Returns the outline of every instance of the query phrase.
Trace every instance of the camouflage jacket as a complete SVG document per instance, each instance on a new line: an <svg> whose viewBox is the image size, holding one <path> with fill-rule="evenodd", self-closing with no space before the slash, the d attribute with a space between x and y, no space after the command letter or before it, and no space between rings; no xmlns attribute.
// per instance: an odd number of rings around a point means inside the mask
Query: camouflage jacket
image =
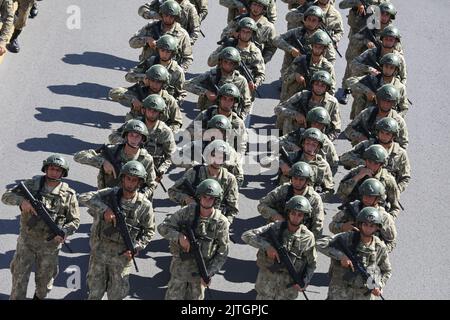
<svg viewBox="0 0 450 320"><path fill-rule="evenodd" d="M250 0L219 0L219 4L223 6L228 8L228 14L227 21L228 23L234 19L239 16L239 9L245 8L249 11L250 4ZM271 23L275 23L277 16L276 0L269 0L269 4L265 11L265 16Z"/></svg>
<svg viewBox="0 0 450 320"><path fill-rule="evenodd" d="M205 19L208 13L208 0L190 0L191 3L194 4L195 7L199 16L201 22Z"/></svg>
<svg viewBox="0 0 450 320"><path fill-rule="evenodd" d="M349 39L353 34L357 32L367 25L366 20L367 22L367 16L360 16L357 12L357 7L362 3L358 0L342 0L339 4L339 9L351 9L347 17L348 19L348 25L350 26ZM389 0L366 0L367 6L374 5L379 5L385 2L389 2Z"/></svg>

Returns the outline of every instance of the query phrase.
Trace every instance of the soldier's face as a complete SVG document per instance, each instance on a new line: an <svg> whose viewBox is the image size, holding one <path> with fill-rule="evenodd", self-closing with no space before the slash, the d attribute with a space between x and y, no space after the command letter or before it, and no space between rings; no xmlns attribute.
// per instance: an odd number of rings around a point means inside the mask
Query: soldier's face
<svg viewBox="0 0 450 320"><path fill-rule="evenodd" d="M48 165L46 171L46 175L49 179L54 180L58 180L62 178L63 172L64 170L60 167L52 165Z"/></svg>
<svg viewBox="0 0 450 320"><path fill-rule="evenodd" d="M315 95L320 96L326 95L325 94L328 88L326 84L320 81L314 81L312 86L312 90Z"/></svg>
<svg viewBox="0 0 450 320"><path fill-rule="evenodd" d="M170 16L168 15L162 14L162 20L163 24L169 26L173 25L175 21L175 17L174 16Z"/></svg>
<svg viewBox="0 0 450 320"><path fill-rule="evenodd" d="M258 3L252 2L252 4L250 6L250 10L251 14L255 16L259 16L263 14L264 10L264 7Z"/></svg>
<svg viewBox="0 0 450 320"><path fill-rule="evenodd" d="M292 209L289 213L288 220L289 223L293 226L297 227L301 225L304 219L304 213L299 211L293 210Z"/></svg>
<svg viewBox="0 0 450 320"><path fill-rule="evenodd" d="M226 73L230 73L234 71L236 67L236 66L235 62L229 60L225 60L225 59L221 61L221 66L224 72Z"/></svg>
<svg viewBox="0 0 450 320"><path fill-rule="evenodd" d="M314 56L318 56L322 55L325 49L325 46L320 44L313 44L312 47L312 52Z"/></svg>
<svg viewBox="0 0 450 320"><path fill-rule="evenodd" d="M212 154L208 157L209 159L209 163L212 167L219 170L224 163L224 158L223 153L217 152L215 152L213 156Z"/></svg>
<svg viewBox="0 0 450 320"><path fill-rule="evenodd" d="M221 96L219 103L220 103L220 109L227 113L231 112L235 103L235 101L234 97L226 96Z"/></svg>
<svg viewBox="0 0 450 320"><path fill-rule="evenodd" d="M320 21L320 20L318 17L314 16L309 16L305 18L304 24L305 28L309 30L315 30L319 27Z"/></svg>
<svg viewBox="0 0 450 320"><path fill-rule="evenodd" d="M139 148L143 140L143 139L142 135L136 132L129 132L127 135L127 143L130 147L135 148Z"/></svg>
<svg viewBox="0 0 450 320"><path fill-rule="evenodd" d="M154 122L157 120L158 120L160 113L157 111L153 109L145 109L145 116L147 121Z"/></svg>
<svg viewBox="0 0 450 320"><path fill-rule="evenodd" d="M321 131L322 133L325 127L325 125L317 122L313 122L312 124L311 122L311 128L315 128Z"/></svg>
<svg viewBox="0 0 450 320"><path fill-rule="evenodd" d="M210 209L214 207L215 199L215 197L206 195L202 195L201 197L200 195L200 203L201 207L206 209Z"/></svg>
<svg viewBox="0 0 450 320"><path fill-rule="evenodd" d="M364 222L361 225L361 232L364 236L369 237L373 235L378 229L378 227L376 224Z"/></svg>
<svg viewBox="0 0 450 320"><path fill-rule="evenodd" d="M252 30L251 30L247 28L242 28L239 33L239 39L242 41L247 42L251 40L253 34Z"/></svg>
<svg viewBox="0 0 450 320"><path fill-rule="evenodd" d="M380 142L384 144L388 144L393 141L394 135L392 133L382 130L380 130L378 134L378 138Z"/></svg>
<svg viewBox="0 0 450 320"><path fill-rule="evenodd" d="M122 186L125 191L130 193L134 193L138 188L140 183L140 178L139 178L135 176L124 175L122 178Z"/></svg>
<svg viewBox="0 0 450 320"><path fill-rule="evenodd" d="M309 155L316 155L319 148L319 143L318 141L307 138L306 138L303 143L303 152L304 152Z"/></svg>
<svg viewBox="0 0 450 320"><path fill-rule="evenodd" d="M291 178L291 182L294 189L298 191L302 191L307 185L307 179L300 177L295 177L295 176Z"/></svg>
<svg viewBox="0 0 450 320"><path fill-rule="evenodd" d="M365 195L363 196L362 197L362 201L363 205L367 207L368 206L375 206L378 202L378 197L376 196L371 196Z"/></svg>
<svg viewBox="0 0 450 320"><path fill-rule="evenodd" d="M378 172L382 166L382 164L380 163L375 162L371 160L366 159L365 162L367 168L371 170L374 174Z"/></svg>
<svg viewBox="0 0 450 320"><path fill-rule="evenodd" d="M329 2L329 0L318 0L318 2L319 4L324 6L328 4Z"/></svg>
<svg viewBox="0 0 450 320"><path fill-rule="evenodd" d="M393 48L395 46L396 42L396 38L389 36L384 36L382 42L383 47L388 48Z"/></svg>
<svg viewBox="0 0 450 320"><path fill-rule="evenodd" d="M394 104L394 102L392 101L384 100L380 100L378 103L379 108L384 112L388 112L393 108Z"/></svg>
<svg viewBox="0 0 450 320"><path fill-rule="evenodd" d="M391 77L394 76L395 70L396 72L396 67L392 65L386 64L384 64L383 67L383 75L387 77Z"/></svg>
<svg viewBox="0 0 450 320"><path fill-rule="evenodd" d="M160 81L155 80L151 79L148 79L148 86L152 92L157 93L161 91L163 86L163 83Z"/></svg>
<svg viewBox="0 0 450 320"><path fill-rule="evenodd" d="M172 56L172 52L168 50L164 49L158 49L158 53L161 61L166 62L171 60Z"/></svg>
<svg viewBox="0 0 450 320"><path fill-rule="evenodd" d="M387 12L381 12L381 15L380 20L382 24L388 24L391 18L391 15Z"/></svg>

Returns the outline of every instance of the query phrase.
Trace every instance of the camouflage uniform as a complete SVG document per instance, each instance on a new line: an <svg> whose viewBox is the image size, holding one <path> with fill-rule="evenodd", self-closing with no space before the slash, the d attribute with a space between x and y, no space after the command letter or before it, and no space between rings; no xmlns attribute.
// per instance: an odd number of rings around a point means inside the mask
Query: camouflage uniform
<svg viewBox="0 0 450 320"><path fill-rule="evenodd" d="M382 226L378 232L375 235L381 239L385 244L387 248L388 253L392 252L396 245L397 241L397 232L394 220L392 216L386 212L384 208L380 206L376 207L376 208L382 217ZM337 234L343 232L342 228L343 224L351 221L356 222L356 217L360 211L363 207L361 200L356 200L356 201L349 203L338 212L335 215L329 225L329 229L333 234Z"/></svg>
<svg viewBox="0 0 450 320"><path fill-rule="evenodd" d="M399 79L394 76L390 82L385 80L381 73L378 76L368 75L361 77L352 77L346 80L346 86L352 90L352 95L354 98L350 118L352 119L368 106L371 102L367 101L367 97L366 94L371 93L376 94L376 91L382 86L386 84L391 84L398 90L400 97L400 101L393 107L403 118L405 115L409 108L408 98L406 92L406 87Z"/></svg>
<svg viewBox="0 0 450 320"><path fill-rule="evenodd" d="M339 158L336 149L334 145L327 135L324 135L324 142L323 146L318 153L321 156L328 162L333 173L335 173L339 164ZM301 136L305 130L304 128L300 128L283 136L279 138L279 143L280 147L284 147L288 152L295 152L301 150Z"/></svg>
<svg viewBox="0 0 450 320"><path fill-rule="evenodd" d="M366 17L358 15L356 8L362 3L358 0L342 0L339 4L339 9L351 9L347 15L348 21L348 25L350 26L349 35L348 34L349 39L356 33L366 26ZM390 2L387 0L366 0L367 6L374 5L378 5L384 2Z"/></svg>
<svg viewBox="0 0 450 320"><path fill-rule="evenodd" d="M197 105L200 110L204 110L213 104L213 102L209 101L205 94L207 90L214 91L212 87L215 85L220 88L224 83L232 83L237 86L237 87L241 93L241 97L239 103L237 112L235 111L243 120L250 112L252 104L252 99L247 80L235 69L230 75L226 76L222 75L219 68L217 67L185 82L185 89L190 92L199 96Z"/></svg>
<svg viewBox="0 0 450 320"><path fill-rule="evenodd" d="M291 233L287 228L286 223L279 222L275 222L265 226L247 231L242 236L242 240L252 246L258 249L257 256L257 263L259 270L255 285L257 293L256 300L292 300L296 299L298 295L298 291L290 285L293 281L286 268L277 264L266 255L266 251L272 244L265 238L264 234L271 227L277 235L281 234L282 241L280 241L290 254L292 261L297 272L303 269L306 263L305 271L303 279L306 285L310 282L314 273L316 266L317 256L315 248L315 241L313 233L302 224L295 233ZM279 269L275 271L272 267Z"/></svg>
<svg viewBox="0 0 450 320"><path fill-rule="evenodd" d="M320 103L316 103L311 99L312 95L311 91L305 90L297 93L287 100L281 103L275 107L274 111L277 116L277 127L282 129L283 134L286 134L300 128L294 118L297 112L304 114L305 118L308 111L318 106L325 108L328 112L331 119L331 123L326 133L327 135L339 133L341 130L341 119L339 105L335 97L334 97L327 92Z"/></svg>
<svg viewBox="0 0 450 320"><path fill-rule="evenodd" d="M384 166L395 179L399 189L402 193L406 188L411 178L411 169L409 159L406 150L400 147L400 146L397 142L393 142L389 150L387 150L388 154L387 164ZM353 149L341 155L339 159L341 164L348 170L360 165L364 165L364 160L362 159L362 155L365 149L374 144L379 144L380 142L376 139L371 138L371 139L358 143Z"/></svg>
<svg viewBox="0 0 450 320"><path fill-rule="evenodd" d="M316 71L323 70L328 72L332 78L332 85L329 91L330 95L334 95L336 88L336 77L334 67L327 59L321 56L319 62L315 64L313 63L311 54L309 54L296 57L284 72L282 76L282 90L280 96L280 101L282 102L288 99L298 92L306 89L311 90L310 78ZM306 87L299 84L295 78L297 73L301 75L305 78Z"/></svg>
<svg viewBox="0 0 450 320"><path fill-rule="evenodd" d="M355 145L360 137L363 135L363 130L359 129L362 127L370 133L375 132L375 124L382 118L378 114L378 107L374 106L369 106L356 116L344 131L345 136L352 142L352 145ZM391 110L387 116L396 120L399 126L399 134L394 140L399 143L402 148L406 149L409 141L408 136L408 132L405 120L394 110Z"/></svg>
<svg viewBox="0 0 450 320"><path fill-rule="evenodd" d="M274 24L269 21L265 16L261 16L256 22L257 28L256 33L253 38L253 40L258 46L261 51L264 61L266 64L271 60L277 49L275 42L276 34L276 30ZM234 20L230 22L226 28L222 31L221 38L222 39L225 37L231 37L233 33L237 30L239 20L245 17L249 17L249 14L241 15Z"/></svg>
<svg viewBox="0 0 450 320"><path fill-rule="evenodd" d="M31 214L21 213L20 218L20 231L15 254L11 263L10 268L12 276L12 288L10 298L12 300L25 300L30 274L34 265L36 265L35 278L36 288L35 297L39 299L44 299L53 287L53 282L58 273L58 255L62 245L52 240L46 241L51 233L49 228L42 219L37 219ZM31 179L24 181L25 185L36 198L42 202L47 209L53 220L57 223L59 227L65 229L67 235L69 236L75 233L79 226L80 222L80 216L78 204L75 191L69 187L67 183L63 182L51 189L45 185L45 176L38 176ZM18 189L14 188L5 192L2 197L2 202L7 205L20 206L24 198Z"/></svg>
<svg viewBox="0 0 450 320"><path fill-rule="evenodd" d="M172 59L167 66L163 66L168 70L170 77L169 82L166 88L167 92L171 95L176 99L178 104L181 105L185 98L187 94L183 87L185 82L185 75L184 71L175 60ZM146 72L152 65L160 64L160 60L158 55L150 57L146 60L130 70L125 76L126 81L133 83L140 81L144 78Z"/></svg>
<svg viewBox="0 0 450 320"><path fill-rule="evenodd" d="M251 4L251 0L219 0L219 4L223 6L228 8L228 12L227 23L233 21L239 14L239 9L244 8L248 11ZM265 16L271 23L275 23L277 16L276 0L269 0L269 4L265 11Z"/></svg>
<svg viewBox="0 0 450 320"><path fill-rule="evenodd" d="M14 26L16 30L21 30L25 27L32 7L35 1L36 0L15 0L18 4L17 13L17 17L14 22Z"/></svg>
<svg viewBox="0 0 450 320"><path fill-rule="evenodd" d="M175 22L171 29L164 32L162 29L162 25L161 21L156 21L148 24L138 31L130 38L129 43L131 48L143 48L139 57L139 61L145 60L151 56L157 54L156 50L149 47L146 41L149 36L156 40L163 34L169 34L176 38L178 43L178 50L175 59L185 72L193 62L193 57L192 48L189 35L185 29L177 22Z"/></svg>
<svg viewBox="0 0 450 320"><path fill-rule="evenodd" d="M142 163L147 173L147 178L146 183L149 188L147 195L150 199L157 183L155 182L156 176L154 168L153 158L145 149L141 148L139 150L133 157L127 157L124 151L124 144L118 144L116 145L105 145L104 147L109 149L109 153L114 156L116 161L120 163L120 167L129 161L134 160L138 161ZM98 189L111 188L120 185L119 172L115 172L117 176L116 180L112 175L106 175L102 166L106 159L102 150L88 149L90 150L84 150L77 152L74 156L74 160L79 163L92 166L96 168L100 169L97 178L97 183Z"/></svg>
<svg viewBox="0 0 450 320"><path fill-rule="evenodd" d="M146 97L152 94L157 94L161 96L165 102L167 107L161 115L160 120L166 123L174 133L178 132L182 126L183 116L176 100L173 96L169 94L167 90L163 89L159 92L155 93L151 91L149 87L143 86L139 83L138 83L133 86L128 88L119 87L110 90L109 94L109 98L113 101L120 103L120 104L131 108L131 111L126 116L125 120L136 119L140 118L143 114L140 112L133 111L132 100L137 99L142 102Z"/></svg>
<svg viewBox="0 0 450 320"><path fill-rule="evenodd" d="M188 33L190 37L192 46L196 42L200 34L200 19L196 9L194 5L188 0L184 0L180 1L177 1L181 9L181 14L178 20L177 20L180 24ZM152 1L154 2L143 4L139 9L137 13L145 19L153 19L160 20L160 16L159 11L161 3L157 1Z"/></svg>
<svg viewBox="0 0 450 320"><path fill-rule="evenodd" d="M180 233L181 224L187 223L191 225L199 241L199 245L204 259L208 274L213 275L221 269L225 262L228 255L229 247L229 223L220 210L215 209L211 216L205 218L198 216L196 225L194 225L195 216L198 215L199 205L195 203L182 208L166 218L158 227L158 231L165 239L170 240L170 251L173 255L170 267L171 278L168 284L165 300L204 300L204 288L201 284L198 267L192 255L183 253L178 241ZM208 238L213 241L207 241Z"/></svg>
<svg viewBox="0 0 450 320"><path fill-rule="evenodd" d="M287 217L285 206L288 200L294 196L294 191L291 183L285 183L270 192L260 200L257 208L259 213L268 221L271 221L272 217L278 214L282 215L286 218ZM315 239L319 239L322 235L324 215L323 203L319 194L310 186L306 186L306 187L301 195L305 197L309 202L312 208L311 217L306 219L303 223L314 235Z"/></svg>
<svg viewBox="0 0 450 320"><path fill-rule="evenodd" d="M106 198L112 193L116 198L120 189L116 187L104 189L97 191L84 193L79 196L79 202L88 207L94 219L91 229L90 244L91 250L87 280L89 292L88 300L100 300L106 291L109 300L120 300L125 298L129 291L129 282L128 278L131 271L132 263L128 258L120 254L127 250L124 240L116 228L112 227L112 223L106 223L103 216L104 212L108 209L109 205ZM135 241L135 249L140 250L145 249L155 232L155 218L151 202L141 193L137 192L133 199L127 200L121 198L119 203L125 215L127 225L130 225L129 230L131 238Z"/></svg>
<svg viewBox="0 0 450 320"><path fill-rule="evenodd" d="M153 128L148 128L149 135L145 144L144 147L153 158L156 174L159 175L164 174L170 167L172 163L171 158L172 153L176 150L176 146L173 134L169 127L163 122L158 120L156 124ZM115 131L108 137L111 143L115 144L124 142L121 133L122 135L123 126ZM144 123L145 119L141 119Z"/></svg>
<svg viewBox="0 0 450 320"><path fill-rule="evenodd" d="M385 186L386 194L386 199L383 199L383 204L387 212L395 218L397 217L400 211L399 199L400 197L400 192L397 186L397 184L394 178L386 169L382 167L373 177L381 182ZM347 173L341 181L338 188L337 193L339 195L343 202L346 202L355 200L355 190L358 195L358 187L364 178L357 182L353 179L360 171L360 170L366 166L359 166L354 168Z"/></svg>
<svg viewBox="0 0 450 320"><path fill-rule="evenodd" d="M232 111L228 119L231 123L232 127L231 133L227 136L225 140L234 148L239 155L244 156L247 147L248 137L247 130L244 122L236 113ZM199 113L194 120L190 123L186 129L190 134L192 140L201 139L203 135L203 131L207 129L207 122L215 115L219 114L218 110L218 106L213 105L207 109ZM197 132L196 129L197 127L202 129L202 131Z"/></svg>
<svg viewBox="0 0 450 320"><path fill-rule="evenodd" d="M208 0L190 0L191 3L195 5L195 7L200 19L200 23L205 19L208 13Z"/></svg>
<svg viewBox="0 0 450 320"><path fill-rule="evenodd" d="M224 215L232 221L234 217L238 214L239 210L238 206L239 196L237 181L234 175L229 172L225 167L222 167L217 178L210 176L207 165L198 165L184 172L183 177L176 181L173 186L168 189L168 195L171 200L182 206L186 205L185 198L189 196L192 197L183 185L184 180L186 180L193 186L194 190L200 182L206 179L214 179L219 183L223 190L223 196L221 201L216 201L216 208L220 208Z"/></svg>
<svg viewBox="0 0 450 320"><path fill-rule="evenodd" d="M7 43L12 35L14 28L14 13L13 0L0 0L0 22L3 24L0 28L0 47L5 48Z"/></svg>

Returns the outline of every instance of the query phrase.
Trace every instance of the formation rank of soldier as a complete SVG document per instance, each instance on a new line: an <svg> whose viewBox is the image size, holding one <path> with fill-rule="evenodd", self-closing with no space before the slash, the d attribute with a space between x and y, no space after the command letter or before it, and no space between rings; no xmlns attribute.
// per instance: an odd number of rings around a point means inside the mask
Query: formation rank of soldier
<svg viewBox="0 0 450 320"><path fill-rule="evenodd" d="M2 194L3 203L20 207L20 233L11 267L12 279L11 299L24 299L32 267L36 268L36 289L33 299L44 299L51 289L58 270L58 254L67 238L75 233L80 223L79 203L85 205L93 219L89 242L91 250L87 278L89 299L124 299L129 291L129 274L138 266L134 258L149 244L156 231L169 242L172 256L166 299L204 299L205 292L227 259L233 220L239 213L239 190L245 179L243 164L248 138L245 122L259 96L258 87L265 81L265 64L269 63L278 48L285 53L280 74L281 88L280 103L273 109L277 117L276 126L280 131L280 152L273 155L267 162L279 159L278 186L259 201L258 210L267 223L240 235L245 243L258 249L256 260L259 270L255 285L258 299L296 299L300 292L307 299L307 288L316 269L318 251L330 258L328 299L380 299L391 273L389 254L398 242L395 221L401 211L400 194L405 191L410 180L410 167L407 153L408 135L405 117L411 103L406 94L406 68L399 29L393 25L397 12L392 2L379 0L342 0L338 8L348 9L349 45L345 53L347 67L339 91L334 69L338 44L343 35L343 20L333 1L281 0L289 5L287 32L278 35L273 24L277 17L276 0L219 0L220 4L228 8L227 24L207 62L211 69L187 81L185 75L193 60L192 47L202 33L201 24L208 15L208 0L156 0L139 7L139 16L150 21L130 37L129 45L141 52L135 56L140 61L124 77L131 85L111 89L109 98L129 108L125 123L110 134L108 143L96 150L81 150L73 156L76 162L98 168L98 191L77 194L63 179L69 174L68 161L56 153L43 161L42 175L23 182ZM181 207L157 226L152 202L155 189L163 186L160 180L168 171L177 166L187 170L168 190L168 197ZM181 108L187 91L198 96L198 115L186 129L193 142L180 146L175 143L174 134L182 129ZM328 227L333 236L323 235L324 204L335 192L334 176L339 165L351 171L338 183L337 194L343 202ZM340 105L346 104L350 93L353 97L350 125L341 128ZM333 141L342 134L352 143L352 149L338 156ZM378 26L366 23L376 13L379 17ZM0 0L0 8L9 8L10 0Z"/></svg>

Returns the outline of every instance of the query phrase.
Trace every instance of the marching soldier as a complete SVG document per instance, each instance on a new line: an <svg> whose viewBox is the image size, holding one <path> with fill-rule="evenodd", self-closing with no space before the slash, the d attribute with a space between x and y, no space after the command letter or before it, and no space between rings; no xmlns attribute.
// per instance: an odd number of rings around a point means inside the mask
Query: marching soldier
<svg viewBox="0 0 450 320"><path fill-rule="evenodd" d="M6 47L7 43L13 32L14 28L14 13L13 0L0 0L0 19L2 22L2 26L0 30L0 57L6 53Z"/></svg>
<svg viewBox="0 0 450 320"><path fill-rule="evenodd" d="M253 1L256 1L256 3L260 3L256 0L219 0L220 4L228 8L228 12L227 23L229 23L234 20L237 16L248 13L248 12ZM264 15L271 23L275 23L277 16L276 0L269 0L264 2Z"/></svg>

